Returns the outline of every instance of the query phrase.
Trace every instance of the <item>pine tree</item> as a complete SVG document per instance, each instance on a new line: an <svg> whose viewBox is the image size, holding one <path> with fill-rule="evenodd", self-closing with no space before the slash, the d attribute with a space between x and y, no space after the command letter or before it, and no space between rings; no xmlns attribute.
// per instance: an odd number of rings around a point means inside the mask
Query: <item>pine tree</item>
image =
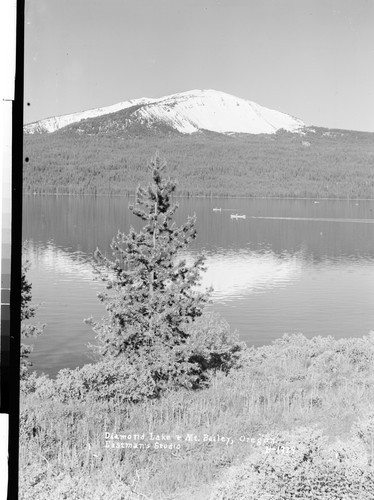
<svg viewBox="0 0 374 500"><path fill-rule="evenodd" d="M200 255L190 265L179 255L196 236L196 216L190 217L179 228L173 220L178 205L172 203L172 196L176 188L176 182L162 177L166 165L156 153L149 166L153 182L146 188L138 187L135 204L128 208L146 224L138 234L132 227L127 235L119 231L111 244L114 260L109 260L98 250L94 253L102 278L107 284L108 291L99 295L99 299L105 304L108 315L99 322L90 321L97 335L98 345L96 349L103 359L119 358L130 366L140 366L152 382L155 395L172 385L193 386L196 375L196 364L191 361L192 347L190 343L189 326L202 315L205 304L209 301L209 290L199 292L196 287L199 283L204 269L204 257Z"/></svg>
<svg viewBox="0 0 374 500"><path fill-rule="evenodd" d="M34 317L35 315L36 307L31 306L32 295L31 294L32 285L28 281L26 277L26 273L29 267L29 263L25 262L22 269L21 284L21 337L25 339L26 338L35 337L39 335L43 332L45 325L38 324L24 323L26 321ZM28 359L33 349L34 346L21 343L20 356L20 374L21 380L25 379L28 373L28 369L31 365L31 363Z"/></svg>

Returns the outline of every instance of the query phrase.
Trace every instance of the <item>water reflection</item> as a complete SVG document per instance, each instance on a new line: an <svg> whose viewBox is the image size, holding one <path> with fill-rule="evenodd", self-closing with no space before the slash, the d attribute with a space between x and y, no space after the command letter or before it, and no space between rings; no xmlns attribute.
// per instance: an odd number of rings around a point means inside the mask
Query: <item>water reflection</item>
<svg viewBox="0 0 374 500"><path fill-rule="evenodd" d="M259 253L243 250L236 252L226 252L222 249L215 254L209 252L206 256L205 266L207 269L202 276L201 288L213 287L212 297L213 301L224 301L242 298L249 294L264 292L268 289L275 287L285 287L287 283L298 279L306 262L302 252L292 255L286 253L279 255L269 251ZM46 279L43 288L57 282L71 282L71 296L76 295L76 284L83 281L97 289L100 281L94 270L94 262L92 257L81 251L74 251L70 248L59 248L50 240L44 246L30 240L26 242L24 256L31 263L32 275L37 271L38 278L37 285L42 279L43 275L53 276L53 280ZM193 259L196 253L187 253L182 256L189 262ZM45 290L47 296L51 296L47 289Z"/></svg>
<svg viewBox="0 0 374 500"><path fill-rule="evenodd" d="M206 262L207 272L203 274L202 286L213 286L213 299L217 301L235 300L254 293L260 293L275 287L285 287L290 282L298 279L301 275L303 265L303 257L302 252L292 255L286 253L280 256L270 251L258 253L244 250L237 252L227 252L221 251L214 255L208 255Z"/></svg>
<svg viewBox="0 0 374 500"><path fill-rule="evenodd" d="M180 200L180 208L177 213L177 223L185 222L187 216L196 212L199 235L185 256L190 259L202 250L206 255L207 272L203 275L202 286L214 287L212 308L221 313L248 344L261 344L269 342L286 332L302 332L306 335L360 336L368 333L374 326L374 227L371 222L363 223L357 220L371 220L374 202L360 202L359 207L349 202L322 202L318 205L306 200ZM91 316L98 320L106 311L96 296L105 286L95 275L92 264L93 253L97 246L110 257L109 243L119 228L126 233L131 225L139 230L139 222L127 211L128 200L120 198L42 197L27 198L24 203L23 238L29 240L24 254L31 264L28 277L33 286L33 302L42 303L35 319L48 324L45 333L35 341L35 349L32 360L37 369L54 375L61 368L78 366L88 362L87 344L95 340L90 327L83 323L83 319ZM247 214L247 220L232 221L225 209ZM222 206L222 212L213 212L212 206Z"/></svg>
<svg viewBox="0 0 374 500"><path fill-rule="evenodd" d="M45 244L37 244L31 240L27 240L25 244L24 256L30 263L33 268L37 267L42 268L48 272L52 272L57 275L59 274L69 279L74 279L78 274L81 279L85 279L89 281L93 279L91 260L88 255L81 251L74 251L70 248L58 248L51 239Z"/></svg>

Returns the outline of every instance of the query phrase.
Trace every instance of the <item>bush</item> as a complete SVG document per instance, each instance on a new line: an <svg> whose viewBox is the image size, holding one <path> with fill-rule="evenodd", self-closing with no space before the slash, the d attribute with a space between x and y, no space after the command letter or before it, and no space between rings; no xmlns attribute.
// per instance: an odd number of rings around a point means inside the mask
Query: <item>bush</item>
<svg viewBox="0 0 374 500"><path fill-rule="evenodd" d="M76 401L88 402L93 401L111 401L119 403L131 402L136 403L155 396L155 384L146 369L139 365L126 364L120 359L112 359L99 362L95 364L86 364L82 368L70 369L64 369L59 372L56 379L53 383L54 391L52 396L62 402L66 402L71 400ZM40 396L40 390L36 393Z"/></svg>
<svg viewBox="0 0 374 500"><path fill-rule="evenodd" d="M45 399L53 397L55 391L54 382L53 380L43 373L42 375L38 376L35 371L28 374L22 380L21 378L20 387L21 393L25 395L37 393L39 398Z"/></svg>
<svg viewBox="0 0 374 500"><path fill-rule="evenodd" d="M190 336L188 343L191 350L189 361L195 365L194 370L197 376L194 387L199 388L207 384L210 378L215 372L220 371L227 373L233 368L239 368L241 365L241 356L247 347L245 343L239 341L239 335L235 332L231 332L229 324L217 314L207 313L193 323L189 329Z"/></svg>
<svg viewBox="0 0 374 500"><path fill-rule="evenodd" d="M374 472L369 463L368 456L364 447L360 442L352 440L345 443L337 442L332 445L328 445L328 439L319 429L300 428L295 430L292 434L287 432L264 434L263 441L270 443L274 443L263 450L255 453L243 464L228 471L224 482L217 487L210 500L257 500L263 498L277 500L368 500L374 498Z"/></svg>
<svg viewBox="0 0 374 500"><path fill-rule="evenodd" d="M180 376L167 383L160 392L160 382L156 385L152 371L152 365L136 362L129 363L121 356L103 360L95 364L86 364L81 368L60 370L55 381L44 375L38 377L35 372L22 382L22 391L26 394L33 393L42 399L52 398L64 402L72 400L79 401L110 401L120 404L128 402L135 403L156 397L169 390L176 390L180 388L192 388L197 389L205 387L209 384L210 376L219 371L226 373L232 368L240 366L240 354L245 347L244 343L238 341L238 334L232 334L228 323L215 314L206 314L191 326L189 340L184 347L185 351L185 356L188 362L180 367Z"/></svg>

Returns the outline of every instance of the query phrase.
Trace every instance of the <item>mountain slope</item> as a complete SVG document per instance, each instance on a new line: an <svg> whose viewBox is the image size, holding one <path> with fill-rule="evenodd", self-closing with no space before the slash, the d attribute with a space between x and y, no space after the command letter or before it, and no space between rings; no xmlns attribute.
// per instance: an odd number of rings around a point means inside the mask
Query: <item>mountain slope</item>
<svg viewBox="0 0 374 500"><path fill-rule="evenodd" d="M296 132L306 126L302 121L289 115L263 107L251 101L246 100L221 92L213 90L194 90L155 99L145 98L122 102L108 107L94 109L78 113L45 119L25 126L24 130L27 134L53 132L69 125L79 123L83 128L79 131L84 132L84 120L105 117L105 131L112 128L125 130L134 126L142 126L148 128L163 127L184 134L191 134L202 130L225 134L235 133L258 134L273 134L282 129L291 132ZM124 115L123 110L128 110Z"/></svg>
<svg viewBox="0 0 374 500"><path fill-rule="evenodd" d="M87 119L99 117L135 106L143 104L151 100L147 98L140 98L142 99L131 100L115 104L110 106L97 108L65 115L52 117L44 119L28 124L24 126L24 133L28 134L41 133L52 133L64 127Z"/></svg>

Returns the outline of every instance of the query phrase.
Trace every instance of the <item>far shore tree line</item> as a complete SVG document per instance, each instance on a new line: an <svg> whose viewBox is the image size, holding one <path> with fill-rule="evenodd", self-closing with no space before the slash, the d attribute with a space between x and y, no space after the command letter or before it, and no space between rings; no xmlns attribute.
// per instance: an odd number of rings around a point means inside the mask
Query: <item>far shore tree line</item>
<svg viewBox="0 0 374 500"><path fill-rule="evenodd" d="M115 195L134 194L136 187L147 182L146 161L158 148L170 163L170 174L178 180L178 196L228 197L233 196L258 197L299 197L352 199L357 198L374 198L374 183L372 172L374 153L374 142L370 133L321 129L309 130L305 136L280 131L276 134L244 135L229 136L203 133L186 136L181 135L144 137L140 136L107 135L98 133L78 135L71 129L43 135L26 135L24 142L25 154L31 160L23 166L25 192L41 194L96 194Z"/></svg>

